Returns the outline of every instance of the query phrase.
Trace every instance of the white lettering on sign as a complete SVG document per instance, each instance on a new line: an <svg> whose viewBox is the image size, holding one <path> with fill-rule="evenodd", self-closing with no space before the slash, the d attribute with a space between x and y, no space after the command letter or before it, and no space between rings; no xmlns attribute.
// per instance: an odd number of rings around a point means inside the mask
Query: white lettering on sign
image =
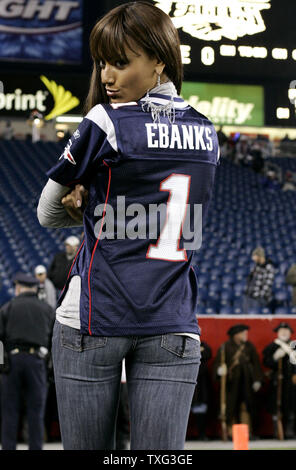
<svg viewBox="0 0 296 470"><path fill-rule="evenodd" d="M191 63L191 59L190 55L191 51L191 46L187 45L180 45L181 50L182 62L184 64L189 64Z"/></svg>
<svg viewBox="0 0 296 470"><path fill-rule="evenodd" d="M198 96L193 95L188 98L187 101L190 105L201 113L205 115L215 123L232 124L239 124L237 125L245 124L248 120L252 118L252 112L255 105L252 103L241 103L234 99L227 97L222 97L218 96L213 98L212 101L200 100Z"/></svg>
<svg viewBox="0 0 296 470"><path fill-rule="evenodd" d="M244 57L251 58L249 57L260 58L265 58L267 57L268 53L267 49L264 47L259 47L243 46L239 46L238 49L240 57Z"/></svg>
<svg viewBox="0 0 296 470"><path fill-rule="evenodd" d="M284 48L274 48L272 51L272 57L277 60L287 60L288 58L288 50Z"/></svg>
<svg viewBox="0 0 296 470"><path fill-rule="evenodd" d="M39 20L47 20L53 17L57 21L65 21L69 16L73 9L79 8L79 1L46 1L42 2L37 0L13 0L15 1L7 0L1 0L0 5L0 18L13 18L32 19L36 14Z"/></svg>
<svg viewBox="0 0 296 470"><path fill-rule="evenodd" d="M180 28L185 32L196 38L207 41L219 41L224 37L232 40L236 40L241 37L257 34L266 30L266 27L262 17L262 11L271 8L270 0L166 0L154 0L157 6L170 16L176 28Z"/></svg>
<svg viewBox="0 0 296 470"><path fill-rule="evenodd" d="M209 66L214 64L215 60L215 52L213 48L208 46L201 48L201 62L205 65Z"/></svg>
<svg viewBox="0 0 296 470"><path fill-rule="evenodd" d="M231 57L236 55L236 47L233 45L221 45L220 48L220 55L222 56L226 56Z"/></svg>
<svg viewBox="0 0 296 470"><path fill-rule="evenodd" d="M39 89L35 94L23 94L21 88L14 89L14 93L6 93L0 92L0 110L9 110L24 111L36 109L43 112L46 111L46 106L45 108L44 102L47 98L47 93Z"/></svg>

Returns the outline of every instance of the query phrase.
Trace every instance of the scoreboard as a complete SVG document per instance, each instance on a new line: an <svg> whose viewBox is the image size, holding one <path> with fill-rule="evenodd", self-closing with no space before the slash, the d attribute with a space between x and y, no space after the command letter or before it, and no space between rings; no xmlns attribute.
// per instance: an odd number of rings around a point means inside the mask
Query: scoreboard
<svg viewBox="0 0 296 470"><path fill-rule="evenodd" d="M176 0L152 0L155 5L167 13L171 18L178 31L181 39L185 78L208 77L220 77L243 80L251 79L278 78L296 78L296 37L295 30L296 0Z"/></svg>
<svg viewBox="0 0 296 470"><path fill-rule="evenodd" d="M185 79L192 80L208 79L215 81L219 80L243 82L272 79L296 79L296 36L295 32L296 0L147 0L170 15L180 35ZM97 20L112 8L129 0L103 0L92 2L88 0L62 0L58 1L48 0L0 0L0 61L4 68L9 64L13 67L16 60L34 63L49 63L65 72L71 67L88 72L91 64L88 44L90 31Z"/></svg>

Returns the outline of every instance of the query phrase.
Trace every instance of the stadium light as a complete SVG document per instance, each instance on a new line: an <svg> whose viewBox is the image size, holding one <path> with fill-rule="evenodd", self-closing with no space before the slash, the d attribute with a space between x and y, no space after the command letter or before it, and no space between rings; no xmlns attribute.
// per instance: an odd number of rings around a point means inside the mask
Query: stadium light
<svg viewBox="0 0 296 470"><path fill-rule="evenodd" d="M62 116L64 115L56 117L56 122L61 123L79 123L81 122L83 118L80 116Z"/></svg>

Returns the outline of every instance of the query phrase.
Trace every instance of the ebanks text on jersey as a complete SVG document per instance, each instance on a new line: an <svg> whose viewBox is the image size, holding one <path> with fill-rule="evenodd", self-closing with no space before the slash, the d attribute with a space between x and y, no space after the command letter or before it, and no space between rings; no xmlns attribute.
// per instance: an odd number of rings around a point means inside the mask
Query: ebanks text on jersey
<svg viewBox="0 0 296 470"><path fill-rule="evenodd" d="M160 123L156 124L146 123L147 143L148 148L164 148L179 149L206 150L210 151L213 150L213 141L211 137L212 130L209 127L193 125L180 125L174 124L170 126L169 125Z"/></svg>

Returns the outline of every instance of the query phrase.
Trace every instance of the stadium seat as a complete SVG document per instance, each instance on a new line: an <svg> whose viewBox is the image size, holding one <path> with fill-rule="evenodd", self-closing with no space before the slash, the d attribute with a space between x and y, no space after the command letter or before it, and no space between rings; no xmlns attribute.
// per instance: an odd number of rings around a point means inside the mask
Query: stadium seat
<svg viewBox="0 0 296 470"><path fill-rule="evenodd" d="M245 291L246 287L246 281L241 281L243 282L236 282L233 287L233 289L235 293L236 294L240 295Z"/></svg>
<svg viewBox="0 0 296 470"><path fill-rule="evenodd" d="M232 302L234 298L234 294L232 289L230 288L226 289L222 289L220 296L220 300L222 301L226 301L230 303Z"/></svg>
<svg viewBox="0 0 296 470"><path fill-rule="evenodd" d="M243 314L242 308L238 307L234 307L233 310L233 314L235 314L239 315Z"/></svg>
<svg viewBox="0 0 296 470"><path fill-rule="evenodd" d="M262 307L260 313L264 315L268 315L272 314L272 312L269 308L265 307L263 309Z"/></svg>
<svg viewBox="0 0 296 470"><path fill-rule="evenodd" d="M209 292L208 295L206 302L207 308L212 308L215 312L219 311L220 303L219 296L220 295L215 292Z"/></svg>
<svg viewBox="0 0 296 470"><path fill-rule="evenodd" d="M214 292L216 293L221 291L221 282L218 280L211 280L209 283L208 288L209 292Z"/></svg>
<svg viewBox="0 0 296 470"><path fill-rule="evenodd" d="M220 312L218 313L225 315L232 315L234 313L233 308L232 306L227 306L221 307L220 305Z"/></svg>
<svg viewBox="0 0 296 470"><path fill-rule="evenodd" d="M261 308L259 307L252 307L247 311L249 312L244 312L244 313L252 315L257 315L261 313Z"/></svg>
<svg viewBox="0 0 296 470"><path fill-rule="evenodd" d="M285 315L290 314L292 313L290 308L288 307L278 307L277 309L276 307L274 314L277 315Z"/></svg>
<svg viewBox="0 0 296 470"><path fill-rule="evenodd" d="M204 305L202 305L198 304L197 309L197 315L202 315L206 314L206 309Z"/></svg>
<svg viewBox="0 0 296 470"><path fill-rule="evenodd" d="M213 315L218 313L216 309L209 307L207 307L205 313L208 315Z"/></svg>
<svg viewBox="0 0 296 470"><path fill-rule="evenodd" d="M274 298L278 306L288 306L288 305L290 298L289 292L286 290L278 289L280 290L275 290L274 294Z"/></svg>

